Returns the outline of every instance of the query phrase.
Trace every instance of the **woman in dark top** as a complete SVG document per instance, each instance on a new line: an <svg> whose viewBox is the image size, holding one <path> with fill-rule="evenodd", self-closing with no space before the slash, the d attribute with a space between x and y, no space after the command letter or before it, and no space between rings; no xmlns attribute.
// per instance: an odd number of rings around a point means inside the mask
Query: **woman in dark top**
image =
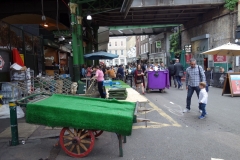
<svg viewBox="0 0 240 160"><path fill-rule="evenodd" d="M137 91L138 91L138 90L141 86L142 90L142 94L145 94L144 90L145 86L144 79L144 73L142 69L141 70L141 65L138 65L136 70L135 71L134 76L135 74L134 79L135 77L135 83Z"/></svg>

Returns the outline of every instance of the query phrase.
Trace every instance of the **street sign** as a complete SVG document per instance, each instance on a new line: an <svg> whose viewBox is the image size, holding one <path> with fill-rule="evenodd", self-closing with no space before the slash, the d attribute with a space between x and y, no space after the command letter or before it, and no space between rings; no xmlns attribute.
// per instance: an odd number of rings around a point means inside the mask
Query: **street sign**
<svg viewBox="0 0 240 160"><path fill-rule="evenodd" d="M161 48L161 41L156 41L156 48Z"/></svg>

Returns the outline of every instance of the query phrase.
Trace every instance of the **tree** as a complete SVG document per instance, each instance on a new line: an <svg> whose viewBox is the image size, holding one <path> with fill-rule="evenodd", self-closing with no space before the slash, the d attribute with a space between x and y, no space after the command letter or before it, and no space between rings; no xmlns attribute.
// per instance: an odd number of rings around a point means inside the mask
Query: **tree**
<svg viewBox="0 0 240 160"><path fill-rule="evenodd" d="M233 11L235 8L236 6L236 2L237 4L238 0L225 0L225 4L224 7L231 11Z"/></svg>
<svg viewBox="0 0 240 160"><path fill-rule="evenodd" d="M177 32L175 33L173 33L170 37L170 52L174 53L175 54L180 54L181 53L180 42L180 35L179 34L181 33Z"/></svg>

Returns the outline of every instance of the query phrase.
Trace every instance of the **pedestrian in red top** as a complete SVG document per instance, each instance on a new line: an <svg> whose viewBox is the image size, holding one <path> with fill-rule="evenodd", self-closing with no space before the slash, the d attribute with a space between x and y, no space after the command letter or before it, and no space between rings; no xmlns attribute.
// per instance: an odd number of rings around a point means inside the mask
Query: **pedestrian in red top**
<svg viewBox="0 0 240 160"><path fill-rule="evenodd" d="M141 70L141 65L138 65L136 71L135 69L134 75L136 88L137 92L140 87L142 88L142 94L145 94L144 90L145 86L144 77L144 73L142 69Z"/></svg>

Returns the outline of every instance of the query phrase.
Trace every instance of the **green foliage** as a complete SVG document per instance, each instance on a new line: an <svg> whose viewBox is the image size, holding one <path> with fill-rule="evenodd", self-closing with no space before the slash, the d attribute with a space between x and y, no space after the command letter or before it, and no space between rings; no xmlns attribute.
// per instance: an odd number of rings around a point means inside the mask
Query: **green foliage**
<svg viewBox="0 0 240 160"><path fill-rule="evenodd" d="M225 4L224 7L231 11L233 11L235 8L236 6L236 2L237 4L238 0L225 0Z"/></svg>
<svg viewBox="0 0 240 160"><path fill-rule="evenodd" d="M181 53L181 49L179 48L180 46L180 37L179 32L175 32L177 33L173 33L170 37L170 52L174 53L175 54L180 54Z"/></svg>

